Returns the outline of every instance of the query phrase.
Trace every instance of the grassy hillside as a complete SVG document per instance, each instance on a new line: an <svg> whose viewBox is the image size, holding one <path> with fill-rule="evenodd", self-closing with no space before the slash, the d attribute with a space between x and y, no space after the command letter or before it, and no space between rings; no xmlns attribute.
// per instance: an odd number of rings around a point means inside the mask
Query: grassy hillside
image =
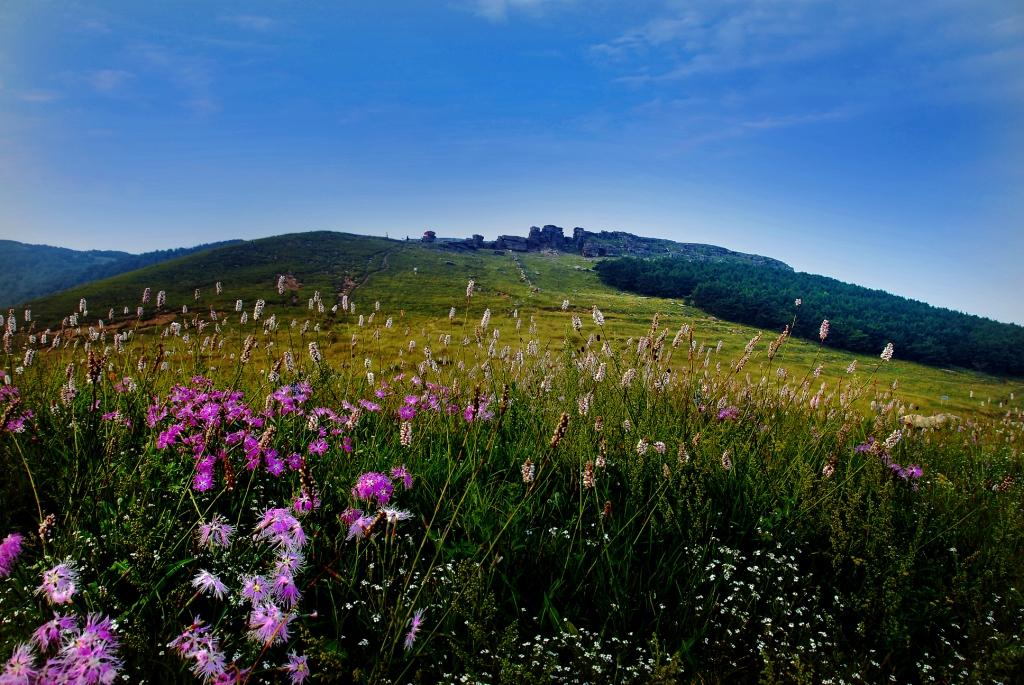
<svg viewBox="0 0 1024 685"><path fill-rule="evenodd" d="M584 312L597 305L609 322L605 334L618 343L643 335L652 316L660 313L663 327L674 332L684 324L692 325L697 345L719 350L714 358L734 358L759 329L717 319L675 300L627 294L602 284L593 270L596 261L569 254L531 253L457 252L423 244L330 232L310 232L261 239L193 255L86 285L30 303L37 328L58 327L62 318L78 310L80 297L87 299L90 323L102 317L107 325L133 322L144 288L151 287L154 303L159 289L167 292L167 303L159 322L180 319L183 304L195 311L233 312L238 298L250 312L258 297L267 301L267 316L276 313L282 321L309 319L308 299L319 290L328 310L347 292L356 304L356 315L333 315L321 324L331 354L346 354L348 338L358 327L358 316L371 314L375 301L413 335L427 337L453 332L457 338L471 335L485 308L497 319L510 321L515 311L524 322L515 336L525 342L531 319L542 342L561 340L571 321L560 309L567 298L574 310ZM848 365L855 359L862 368L878 368L873 379L881 388L897 383L904 402L925 412L1000 414L1011 393L1020 398L1024 383L964 370L939 369L901 361L898 347L895 363L879 365L877 356L847 353L792 339L783 346L777 361L791 373L807 374L820 365L821 381L833 386L846 378ZM284 296L275 288L280 274L295 277ZM790 321L779 321L775 330L763 330L762 348ZM467 310L465 291L469 278L476 281L476 292ZM152 301L145 309L144 322L158 314ZM747 373L766 375L774 370L756 367ZM458 313L450 324L447 314L453 305ZM223 284L223 294L214 293L217 281Z"/></svg>
<svg viewBox="0 0 1024 685"><path fill-rule="evenodd" d="M185 259L91 285L79 325L43 333L38 321L9 328L0 363L0 662L5 674L46 669L39 682L61 682L85 667L103 675L87 682L303 682L394 683L710 683L1015 682L1024 665L1024 537L1021 386L999 380L865 357L847 374L851 356L774 335L716 320L671 300L630 296L597 284L591 261L557 254L456 253L388 240L319 233L282 236ZM119 316L99 327L97 308L135 306L144 287L168 291L164 310L148 302L141 320ZM941 427L909 427L902 416L915 399L962 416ZM37 302L50 317L78 310L77 294ZM350 308L333 312L342 291Z"/></svg>
<svg viewBox="0 0 1024 685"><path fill-rule="evenodd" d="M727 319L757 326L770 326L789 318L800 300L799 311L803 318L792 328L793 335L818 341L820 321L830 320L834 328L827 336L827 346L869 354L895 343L903 358L937 366L960 366L995 374L1024 377L1024 327L945 309L878 290L874 290L819 275L775 269L753 269L731 262L697 262L674 258L646 260L628 258L602 261L597 270L602 282L616 288L651 296L683 298L705 311Z"/></svg>
<svg viewBox="0 0 1024 685"><path fill-rule="evenodd" d="M191 247L132 254L126 252L93 250L82 251L44 245L36 245L0 239L0 307L10 306L33 298L40 297L78 285L179 257L239 241L224 241Z"/></svg>

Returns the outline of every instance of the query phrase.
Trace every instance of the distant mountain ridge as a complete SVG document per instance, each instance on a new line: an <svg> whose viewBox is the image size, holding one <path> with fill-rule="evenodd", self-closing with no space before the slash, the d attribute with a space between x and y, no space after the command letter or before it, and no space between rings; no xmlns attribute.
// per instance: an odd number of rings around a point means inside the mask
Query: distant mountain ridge
<svg viewBox="0 0 1024 685"><path fill-rule="evenodd" d="M0 240L0 307L6 307L92 281L115 275L208 249L241 243L236 239L186 247L135 254L120 251L102 250L77 250L46 245L31 244L10 240Z"/></svg>

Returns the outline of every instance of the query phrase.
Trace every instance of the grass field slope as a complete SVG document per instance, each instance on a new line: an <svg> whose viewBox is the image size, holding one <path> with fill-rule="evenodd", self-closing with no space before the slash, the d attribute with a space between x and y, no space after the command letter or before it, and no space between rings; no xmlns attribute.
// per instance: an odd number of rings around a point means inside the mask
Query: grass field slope
<svg viewBox="0 0 1024 685"><path fill-rule="evenodd" d="M692 324L701 344L719 349L724 355L738 352L759 331L770 337L792 322L780 319L772 331L720 320L678 300L629 294L603 284L594 271L596 260L559 252L454 251L414 242L321 231L278 236L221 247L95 282L27 303L39 328L57 328L70 313L78 311L80 298L86 299L91 316L113 326L136 325L143 291L150 287L154 303L159 291L165 291L165 307L145 306L141 324L183 319L182 306L233 313L238 299L248 308L260 297L281 308L280 316L301 318L313 293L319 291L329 310L345 295L363 305L378 301L385 310L399 312L404 326L423 332L435 332L447 318L453 291L472 278L477 284L477 298L496 313L534 315L540 337L549 342L564 335L564 321L540 314L559 311L565 299L575 306L598 306L615 325L615 335L623 340L641 335L653 314L659 314L667 327ZM879 368L876 379L880 385L897 382L908 405L925 412L999 414L1012 393L1020 397L1024 382L962 369L947 369L902 362L896 349L897 363ZM837 382L843 379L851 362L874 365L878 356L849 353L798 340L790 340L780 355L785 364L820 367L817 376ZM354 322L343 316L335 316L324 327L330 344L339 344ZM282 274L290 277L284 293L267 295L268 284L273 290ZM219 281L223 292L215 292Z"/></svg>
<svg viewBox="0 0 1024 685"><path fill-rule="evenodd" d="M279 236L191 255L36 301L31 310L5 313L0 389L0 682L360 683L614 684L623 683L1011 683L1024 671L1024 410L1019 382L904 363L896 356L852 356L772 330L759 331L712 318L675 300L625 294L598 282L591 259L555 252L456 251L400 241L321 232Z"/></svg>

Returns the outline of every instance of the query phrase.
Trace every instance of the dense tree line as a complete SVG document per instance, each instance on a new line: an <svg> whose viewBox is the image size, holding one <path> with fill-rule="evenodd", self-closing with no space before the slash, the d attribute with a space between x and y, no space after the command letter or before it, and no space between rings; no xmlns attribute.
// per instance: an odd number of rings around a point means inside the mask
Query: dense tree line
<svg viewBox="0 0 1024 685"><path fill-rule="evenodd" d="M0 243L0 306L10 306L81 284L97 280L201 251L239 242L234 240L203 244L192 247L160 250L137 254L116 251L96 250L81 251L44 245L35 245L5 240Z"/></svg>
<svg viewBox="0 0 1024 685"><path fill-rule="evenodd" d="M617 288L653 296L685 298L703 310L721 318L771 330L779 330L796 316L794 335L817 340L821 319L829 319L831 326L826 345L866 354L878 354L889 341L895 344L898 357L933 365L966 367L999 374L1024 376L1024 327L962 313L813 274L722 262L699 262L668 258L655 260L625 258L600 262L596 268L602 282ZM803 300L799 308L794 307L796 298Z"/></svg>

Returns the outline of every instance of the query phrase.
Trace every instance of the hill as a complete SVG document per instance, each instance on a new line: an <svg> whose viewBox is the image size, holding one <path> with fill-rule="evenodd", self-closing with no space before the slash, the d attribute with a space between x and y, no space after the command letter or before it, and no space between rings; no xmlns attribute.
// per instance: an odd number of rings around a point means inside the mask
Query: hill
<svg viewBox="0 0 1024 685"><path fill-rule="evenodd" d="M653 260L625 259L602 262L597 268L603 283L647 295L687 298L704 311L734 321L762 327L776 327L794 317L794 301L801 299L800 316L794 323L793 334L817 341L821 320L828 319L832 325L826 345L864 354L876 353L892 341L904 358L938 366L956 366L1024 377L1024 327L944 309L891 294L808 273L766 269L751 269L734 263L704 262L672 258Z"/></svg>
<svg viewBox="0 0 1024 685"><path fill-rule="evenodd" d="M0 307L6 307L85 283L219 246L233 244L240 241L231 240L174 249L154 251L140 254L105 250L89 250L83 251L45 245L30 244L9 240L0 240Z"/></svg>
<svg viewBox="0 0 1024 685"><path fill-rule="evenodd" d="M563 252L460 251L332 232L280 236L187 256L37 301L37 310L64 313L69 325L44 334L36 317L8 319L0 364L0 536L0 654L14 654L7 667L56 670L78 653L89 667L99 649L124 682L191 682L189 670L209 682L284 682L287 669L347 682L659 683L960 682L1013 682L1023 667L1024 516L1021 503L1022 383L851 354L721 321L675 300L626 294L599 282L588 258ZM945 416L913 417L918 402Z"/></svg>
<svg viewBox="0 0 1024 685"><path fill-rule="evenodd" d="M676 329L685 324L693 327L695 344L715 350L724 357L739 354L759 330L749 326L727 322L673 298L647 297L622 291L601 282L593 268L603 262L571 253L448 249L439 245L322 231L277 236L209 250L92 283L28 303L36 330L59 327L63 318L78 311L80 298L86 298L89 315L79 321L93 326L102 318L105 325L160 331L169 320L190 321L194 312L214 311L234 317L237 299L249 313L258 298L266 301L266 316L275 315L282 324L316 318L308 302L319 291L328 315L321 325L325 355L347 358L352 335L360 332L358 318L365 313L370 327L379 302L381 312L391 312L399 334L472 336L475 323L488 308L496 319L515 319L517 340L536 339L546 346L564 338L570 318L561 308L567 299L573 312L600 308L608 322L602 335L619 346L648 334L650 318L659 313L664 329ZM899 380L901 395L912 405L939 411L998 413L1000 402L1024 387L1020 383L972 371L935 368L904 363L898 347L895 364L880 366L874 375L880 385ZM821 380L843 381L851 360L877 367L878 350L864 356L793 339L779 352L778 361L791 369L821 366ZM357 305L354 313L330 312L345 296ZM135 317L144 289L151 288L153 301L145 305L142 320ZM158 291L165 291L166 303L161 311L154 306ZM476 281L472 300L465 299L468 280ZM281 275L287 276L283 295L277 287ZM764 327L779 332L787 320ZM455 320L447 318L452 307L458 311Z"/></svg>

